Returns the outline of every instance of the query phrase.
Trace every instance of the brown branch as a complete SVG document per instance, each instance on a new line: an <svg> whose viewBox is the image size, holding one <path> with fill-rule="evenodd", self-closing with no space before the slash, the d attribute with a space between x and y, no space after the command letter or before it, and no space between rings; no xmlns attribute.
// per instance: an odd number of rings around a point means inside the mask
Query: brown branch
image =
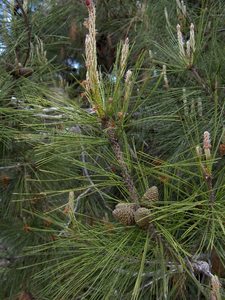
<svg viewBox="0 0 225 300"><path fill-rule="evenodd" d="M175 261L180 263L180 262L173 252L170 246L164 238L158 232L154 224L150 222L149 226L148 227L148 231L150 235L157 244L161 244L164 248L165 251L170 258L173 258Z"/></svg>
<svg viewBox="0 0 225 300"><path fill-rule="evenodd" d="M138 203L138 194L136 188L135 188L133 180L130 174L126 164L124 160L123 154L119 143L118 140L115 130L114 122L111 120L102 120L102 124L104 129L106 129L106 132L114 153L116 157L121 168L123 179L126 185L130 195L132 201L134 201L137 205Z"/></svg>
<svg viewBox="0 0 225 300"><path fill-rule="evenodd" d="M190 70L196 80L202 87L208 95L212 94L210 93L210 89L205 80L200 76L199 71L196 67L192 66L189 70Z"/></svg>
<svg viewBox="0 0 225 300"><path fill-rule="evenodd" d="M17 2L18 6L20 9L21 10L25 25L27 30L28 38L28 47L26 53L26 55L24 61L22 65L25 66L26 66L27 61L28 61L30 54L31 46L30 48L31 42L31 28L27 14L24 10L23 6L18 0Z"/></svg>
<svg viewBox="0 0 225 300"><path fill-rule="evenodd" d="M214 203L215 201L215 192L214 194L212 180L213 179L211 173L210 175L206 174L204 175L206 183L208 188L209 194L209 199L210 203Z"/></svg>
<svg viewBox="0 0 225 300"><path fill-rule="evenodd" d="M215 201L215 194L213 190L213 181L212 183L213 177L211 171L209 171L207 167L202 163L201 164L201 168L204 180L205 180L207 187L209 195L209 201L212 205Z"/></svg>

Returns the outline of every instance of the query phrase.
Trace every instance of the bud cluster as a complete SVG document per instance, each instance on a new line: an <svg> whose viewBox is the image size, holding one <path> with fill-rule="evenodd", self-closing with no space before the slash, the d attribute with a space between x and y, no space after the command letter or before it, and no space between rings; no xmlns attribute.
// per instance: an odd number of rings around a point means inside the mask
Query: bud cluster
<svg viewBox="0 0 225 300"><path fill-rule="evenodd" d="M194 54L196 50L195 35L194 25L195 24L191 23L190 28L190 36L189 40L185 43L185 39L184 38L181 29L181 27L178 23L177 28L177 36L179 51L180 58L184 61L186 66L190 69L193 65L194 58Z"/></svg>
<svg viewBox="0 0 225 300"><path fill-rule="evenodd" d="M210 133L207 131L205 131L204 134L203 147L205 155L207 160L211 158L211 151L210 153L211 146Z"/></svg>
<svg viewBox="0 0 225 300"><path fill-rule="evenodd" d="M167 72L166 65L163 65L162 73L164 82L164 87L167 89L169 89L169 83L167 75Z"/></svg>
<svg viewBox="0 0 225 300"><path fill-rule="evenodd" d="M190 114L191 116L196 115L194 116L199 115L197 116L201 117L203 116L203 112L202 101L200 97L199 96L196 102L196 99L192 99L190 105L188 105L187 97L186 88L183 88L183 97L182 95L183 104L184 114L187 118Z"/></svg>

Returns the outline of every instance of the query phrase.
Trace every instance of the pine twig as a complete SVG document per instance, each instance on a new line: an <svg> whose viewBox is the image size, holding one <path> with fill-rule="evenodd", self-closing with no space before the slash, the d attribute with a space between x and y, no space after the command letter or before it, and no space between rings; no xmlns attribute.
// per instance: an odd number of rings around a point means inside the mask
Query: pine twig
<svg viewBox="0 0 225 300"><path fill-rule="evenodd" d="M196 67L192 66L190 69L190 70L192 73L197 82L199 83L206 92L209 96L210 94L210 89L206 82L205 81L200 75L198 69Z"/></svg>
<svg viewBox="0 0 225 300"><path fill-rule="evenodd" d="M126 163L125 163L121 147L119 143L118 138L116 134L115 127L112 120L107 120L106 122L102 121L103 127L105 130L106 128L106 132L111 145L114 153L116 157L121 168L122 176L130 195L132 201L138 204L138 194L136 189L132 178L127 167Z"/></svg>
<svg viewBox="0 0 225 300"><path fill-rule="evenodd" d="M25 67L30 55L31 45L31 28L27 14L24 9L22 3L21 5L20 1L17 1L17 3L20 9L21 10L25 25L27 30L28 40L28 49L27 47L26 55L24 61L22 65L24 66L22 67Z"/></svg>
<svg viewBox="0 0 225 300"><path fill-rule="evenodd" d="M24 165L25 164L17 163L16 164L7 166L2 166L1 165L0 170L2 170L17 169Z"/></svg>
<svg viewBox="0 0 225 300"><path fill-rule="evenodd" d="M209 196L209 200L212 205L215 201L215 194L213 190L213 184L212 182L213 178L211 174L208 174L204 172L204 178L208 188Z"/></svg>

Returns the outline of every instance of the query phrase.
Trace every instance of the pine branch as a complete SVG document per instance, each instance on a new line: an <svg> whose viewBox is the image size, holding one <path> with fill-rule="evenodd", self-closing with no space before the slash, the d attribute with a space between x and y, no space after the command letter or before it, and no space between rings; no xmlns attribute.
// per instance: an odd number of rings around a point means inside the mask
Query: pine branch
<svg viewBox="0 0 225 300"><path fill-rule="evenodd" d="M203 78L204 77L200 76L199 70L194 66L192 66L189 70L191 71L193 75L196 80L202 87L208 95L212 94L210 93L210 89L206 82Z"/></svg>
<svg viewBox="0 0 225 300"><path fill-rule="evenodd" d="M138 204L138 194L134 184L133 180L125 162L124 159L121 147L119 143L114 124L112 120L106 120L108 121L103 120L102 123L103 127L105 130L113 150L116 157L121 168L122 175L124 182L127 187L131 199L134 203Z"/></svg>
<svg viewBox="0 0 225 300"><path fill-rule="evenodd" d="M25 67L30 55L31 47L31 26L29 22L28 16L23 7L23 3L22 5L20 1L17 1L17 4L20 9L21 10L24 21L26 27L28 38L28 46L26 51L26 55L24 61L22 65L24 66L22 67Z"/></svg>

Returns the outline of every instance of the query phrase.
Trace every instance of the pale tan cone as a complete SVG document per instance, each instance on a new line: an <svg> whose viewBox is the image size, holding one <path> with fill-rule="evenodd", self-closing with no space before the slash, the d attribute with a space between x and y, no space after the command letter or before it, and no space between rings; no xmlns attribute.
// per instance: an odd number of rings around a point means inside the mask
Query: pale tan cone
<svg viewBox="0 0 225 300"><path fill-rule="evenodd" d="M134 214L134 218L137 225L142 228L147 229L149 225L150 221L150 216L151 210L144 207L141 207L137 209Z"/></svg>
<svg viewBox="0 0 225 300"><path fill-rule="evenodd" d="M149 188L148 188L144 195L143 196L140 201L140 204L142 207L151 208L153 203L154 203L154 202L159 200L159 194L157 186L153 186Z"/></svg>
<svg viewBox="0 0 225 300"><path fill-rule="evenodd" d="M133 225L135 224L134 215L136 208L137 210L137 205L132 203L131 204L125 203L121 203L117 204L115 209L113 211L113 215L115 218L117 220L124 225L128 226Z"/></svg>

